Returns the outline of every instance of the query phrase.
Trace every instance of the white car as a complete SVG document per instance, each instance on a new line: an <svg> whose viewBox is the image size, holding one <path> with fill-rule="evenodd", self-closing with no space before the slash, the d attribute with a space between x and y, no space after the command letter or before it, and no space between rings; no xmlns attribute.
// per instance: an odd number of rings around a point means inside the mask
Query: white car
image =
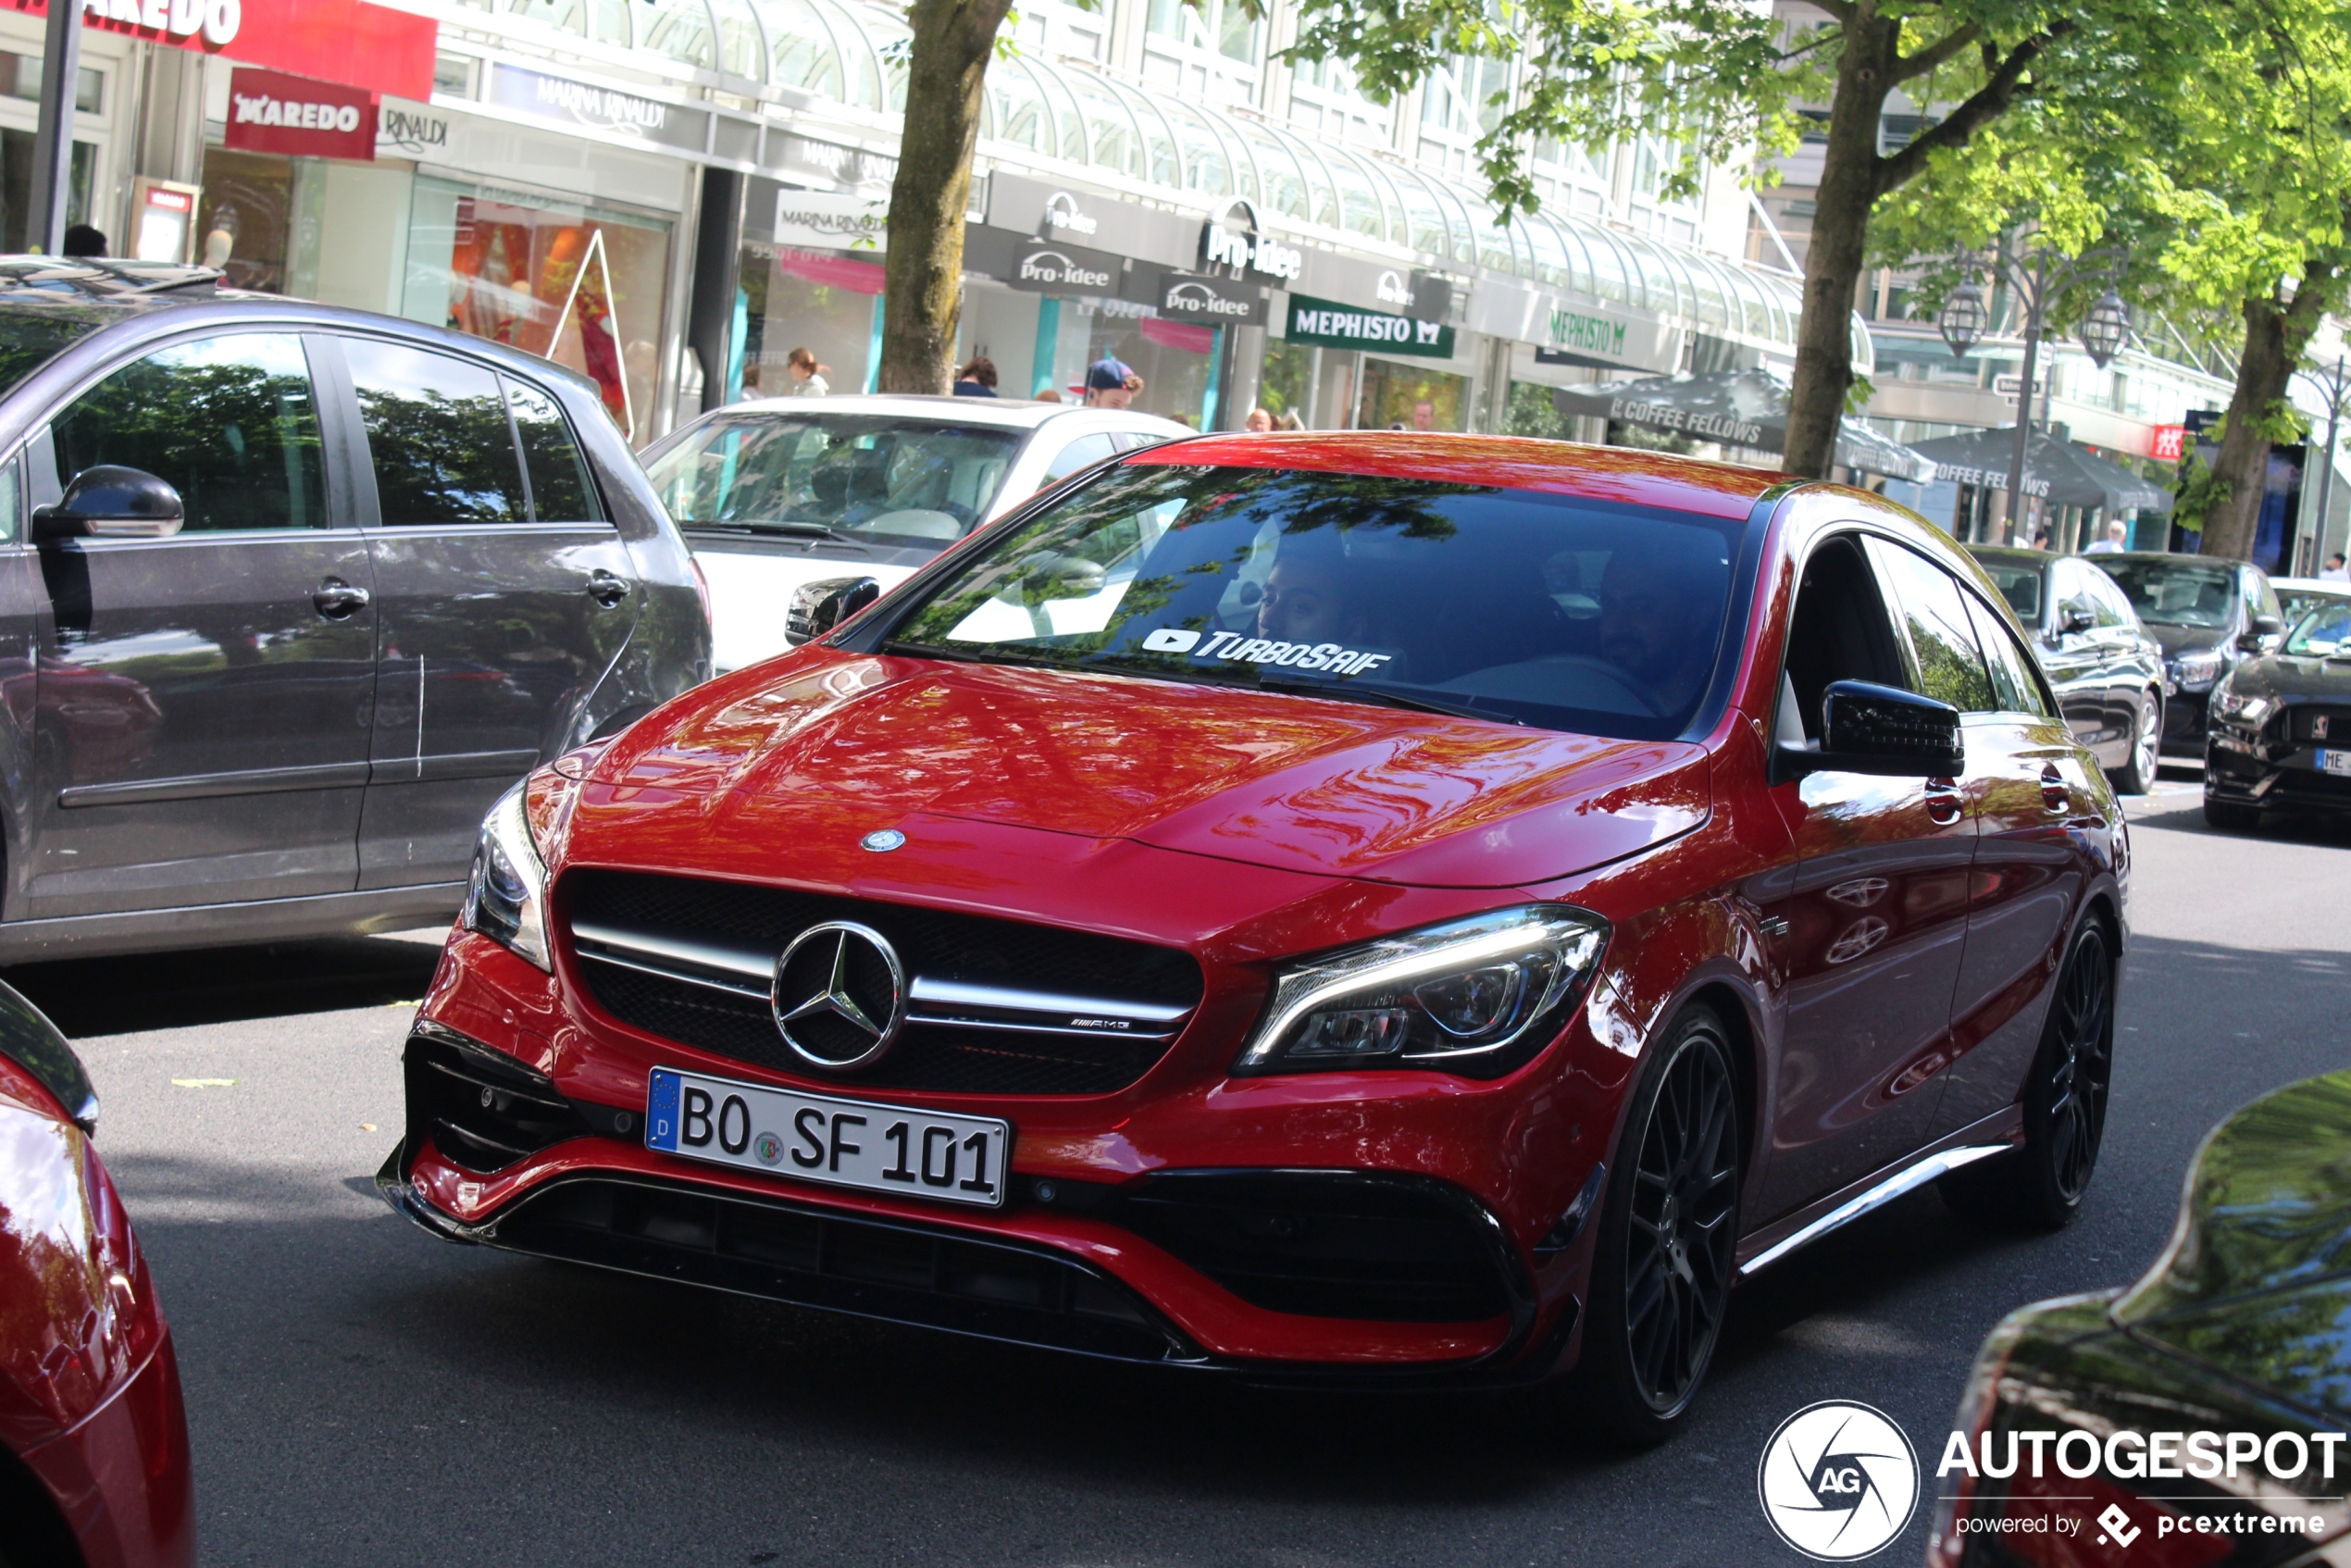
<svg viewBox="0 0 2351 1568"><path fill-rule="evenodd" d="M975 528L1004 514L1040 490L1099 459L1194 433L1181 423L1136 411L981 398L877 395L762 400L733 404L696 418L642 454L642 462L705 576L712 616L715 669L724 673L788 651L784 620L795 587L826 578L871 577L887 591Z"/></svg>

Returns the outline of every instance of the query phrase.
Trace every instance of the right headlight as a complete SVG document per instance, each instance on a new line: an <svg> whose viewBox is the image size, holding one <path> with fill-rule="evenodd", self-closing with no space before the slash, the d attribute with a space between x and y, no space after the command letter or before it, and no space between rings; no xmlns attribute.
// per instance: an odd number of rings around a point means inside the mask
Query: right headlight
<svg viewBox="0 0 2351 1568"><path fill-rule="evenodd" d="M2207 650L2181 655L2171 662L2171 673L2182 690L2190 692L2201 691L2210 687L2221 673L2224 662L2222 654L2218 650Z"/></svg>
<svg viewBox="0 0 2351 1568"><path fill-rule="evenodd" d="M461 921L464 927L496 940L541 970L552 973L545 918L547 871L531 832L526 808L527 781L511 789L492 806L480 829Z"/></svg>
<svg viewBox="0 0 2351 1568"><path fill-rule="evenodd" d="M2215 691L2213 700L2214 709L2221 718L2258 729L2273 710L2275 703L2267 696L2238 694L2225 679Z"/></svg>
<svg viewBox="0 0 2351 1568"><path fill-rule="evenodd" d="M1237 1074L1417 1067L1489 1077L1510 1071L1553 1038L1596 967L1610 929L1601 916L1566 905L1538 904L1503 910L1400 934L1287 965L1279 973L1265 1014L1233 1067Z"/></svg>

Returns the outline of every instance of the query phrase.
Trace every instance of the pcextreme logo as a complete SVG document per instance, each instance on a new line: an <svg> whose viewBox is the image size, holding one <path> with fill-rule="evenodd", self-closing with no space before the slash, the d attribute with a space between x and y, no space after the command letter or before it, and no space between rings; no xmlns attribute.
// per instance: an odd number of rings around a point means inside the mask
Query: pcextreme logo
<svg viewBox="0 0 2351 1568"><path fill-rule="evenodd" d="M1850 1401L1824 1400L1804 1408L1784 1421L1766 1444L1758 1470L1759 1497L1766 1521L1787 1546L1820 1562L1850 1562L1877 1553L1901 1535L1915 1508L1920 1491L1920 1465L1914 1450L1900 1427L1876 1408Z"/></svg>

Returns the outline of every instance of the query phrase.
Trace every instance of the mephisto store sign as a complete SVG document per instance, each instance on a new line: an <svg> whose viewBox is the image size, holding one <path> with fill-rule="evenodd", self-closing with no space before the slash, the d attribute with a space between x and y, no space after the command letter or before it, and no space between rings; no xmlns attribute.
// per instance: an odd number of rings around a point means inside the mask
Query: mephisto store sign
<svg viewBox="0 0 2351 1568"><path fill-rule="evenodd" d="M1294 294L1289 297L1289 312L1285 335L1290 342L1320 346L1366 350L1383 354L1450 359L1455 352L1455 328L1443 323L1417 320L1405 316L1352 307L1304 295Z"/></svg>

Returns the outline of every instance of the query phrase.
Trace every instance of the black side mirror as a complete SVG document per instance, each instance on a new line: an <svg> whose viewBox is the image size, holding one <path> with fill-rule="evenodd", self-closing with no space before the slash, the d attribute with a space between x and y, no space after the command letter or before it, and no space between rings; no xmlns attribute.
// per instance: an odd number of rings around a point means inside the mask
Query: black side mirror
<svg viewBox="0 0 2351 1568"><path fill-rule="evenodd" d="M1862 681L1840 680L1828 685L1822 699L1825 735L1819 750L1783 746L1776 751L1777 773L1783 779L1818 771L1837 771L1901 778L1955 778L1966 770L1959 712L1950 704L1909 691Z"/></svg>
<svg viewBox="0 0 2351 1568"><path fill-rule="evenodd" d="M820 579L802 584L793 591L787 612L785 641L795 646L822 636L877 601L882 592L880 582L869 577Z"/></svg>
<svg viewBox="0 0 2351 1568"><path fill-rule="evenodd" d="M2066 602L2059 607L2059 631L2067 635L2086 631L2094 625L2095 618L2093 611L2087 603L2078 599Z"/></svg>
<svg viewBox="0 0 2351 1568"><path fill-rule="evenodd" d="M116 465L97 465L75 474L56 505L36 508L31 516L35 541L83 538L159 539L175 536L182 526L185 512L180 493L168 482L142 470Z"/></svg>
<svg viewBox="0 0 2351 1568"><path fill-rule="evenodd" d="M2251 617L2249 630L2237 639L2236 646L2240 651L2257 654L2269 651L2270 640L2282 637L2285 629L2285 624L2280 617L2265 614L2257 614Z"/></svg>

